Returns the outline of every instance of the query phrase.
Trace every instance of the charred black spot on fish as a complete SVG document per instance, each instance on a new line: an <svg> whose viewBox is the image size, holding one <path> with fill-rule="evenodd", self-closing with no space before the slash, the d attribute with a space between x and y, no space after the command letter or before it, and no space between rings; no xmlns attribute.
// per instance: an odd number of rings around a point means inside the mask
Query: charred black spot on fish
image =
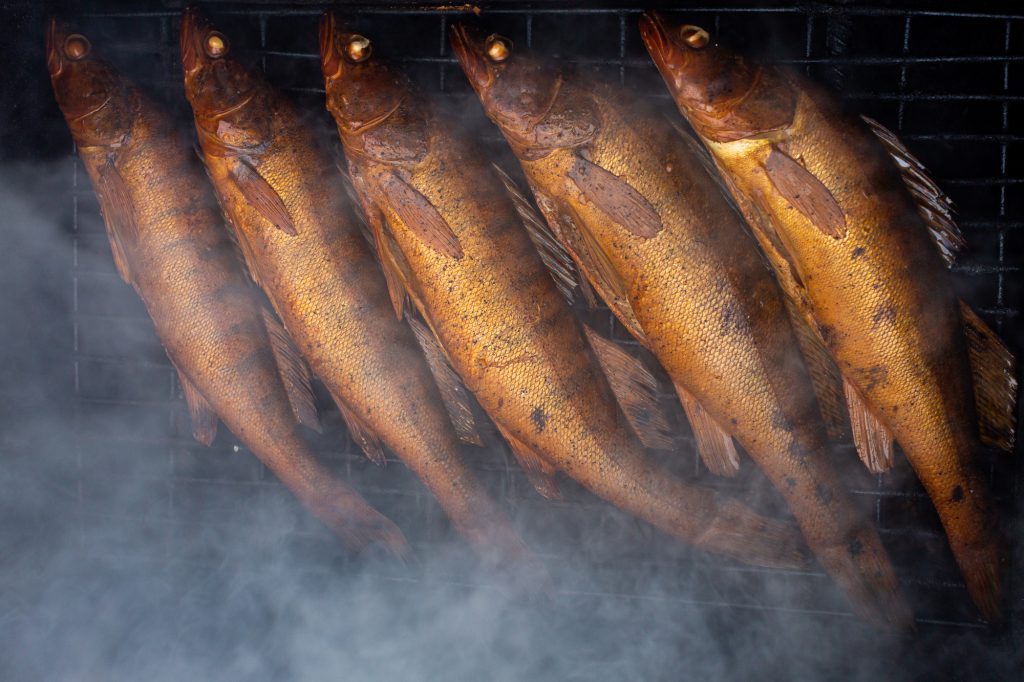
<svg viewBox="0 0 1024 682"><path fill-rule="evenodd" d="M961 502L964 498L964 494L963 489L961 485L958 485L953 489L951 497L951 501L956 502Z"/></svg>
<svg viewBox="0 0 1024 682"><path fill-rule="evenodd" d="M890 304L886 304L878 307L874 312L872 318L873 328L877 328L879 325L888 324L895 322L897 316L897 312L894 306Z"/></svg>
<svg viewBox="0 0 1024 682"><path fill-rule="evenodd" d="M795 488L795 487L797 483L796 479L792 477L786 477L784 480L788 488Z"/></svg>
<svg viewBox="0 0 1024 682"><path fill-rule="evenodd" d="M819 484L815 490L815 494L818 500L823 504L827 505L833 500L833 491L828 485Z"/></svg>
<svg viewBox="0 0 1024 682"><path fill-rule="evenodd" d="M818 324L818 331L824 343L831 348L836 341L836 336L835 329L829 325L822 325Z"/></svg>
<svg viewBox="0 0 1024 682"><path fill-rule="evenodd" d="M849 546L849 553L852 557L856 557L860 555L863 551L863 545L858 538L855 538L850 541Z"/></svg>
<svg viewBox="0 0 1024 682"><path fill-rule="evenodd" d="M853 251L851 255L851 260L856 260L860 258L865 253L865 249L862 247L856 247Z"/></svg>
<svg viewBox="0 0 1024 682"><path fill-rule="evenodd" d="M537 433L542 433L546 426L548 420L548 416L541 407L536 407L531 414L531 420L537 428Z"/></svg>

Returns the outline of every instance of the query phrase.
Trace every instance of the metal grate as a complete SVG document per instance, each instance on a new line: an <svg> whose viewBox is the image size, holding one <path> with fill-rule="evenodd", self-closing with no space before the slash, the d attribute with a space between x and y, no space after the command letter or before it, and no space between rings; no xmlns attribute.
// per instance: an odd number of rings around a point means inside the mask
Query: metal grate
<svg viewBox="0 0 1024 682"><path fill-rule="evenodd" d="M957 204L969 249L955 269L966 297L1020 353L1024 202L1014 188L1024 182L1024 133L1014 117L1024 112L1024 91L1013 83L1024 57L1024 13L962 10L941 11L837 3L694 6L686 10L691 22L712 27L722 39L789 64L830 85L851 108L893 127L932 171ZM344 561L330 538L292 502L277 482L224 432L209 452L192 441L175 378L142 307L114 271L91 187L77 162L69 197L74 206L74 305L78 510L82 525L105 524L113 530L108 542L85 551L140 553L160 561L219 562L218 541L234 527L257 525L266 508L290 510L295 522L279 540L315 562ZM512 510L529 543L575 579L574 566L586 564L589 583L562 586L565 594L602 599L668 599L711 608L787 610L825 618L847 618L847 609L822 573L762 571L711 559L678 546L571 485L565 502L545 502L535 495L502 447L473 454L480 476ZM986 629L976 619L931 505L904 462L884 478L868 476L847 444L835 454L853 493L874 516L923 628ZM531 9L502 2L484 12L487 22L519 43L599 71L672 109L634 28L639 9L632 7L564 7L542 2ZM484 119L447 45L447 27L468 10L351 4L355 26L373 37L378 54L400 62L423 87L450 100L496 158L513 167L497 133ZM293 94L322 132L325 145L336 146L335 134L323 105L316 42L317 7L217 4L234 42L251 48L271 81ZM179 11L153 1L145 11L95 11L83 20L84 28L137 81L150 84L186 123L189 111L182 95L176 43ZM450 537L443 515L423 487L397 461L381 471L368 464L352 443L339 439L340 420L331 412L317 449L427 552ZM717 480L704 473L688 439L675 452L661 455L688 475L779 512L776 496L748 460L737 480ZM985 452L990 481L1008 514L1022 474L1014 458ZM592 316L624 344L633 343L606 310ZM132 499L107 494L123 476L142 483ZM1013 627L1023 628L1018 567ZM657 574L657 593L644 589Z"/></svg>

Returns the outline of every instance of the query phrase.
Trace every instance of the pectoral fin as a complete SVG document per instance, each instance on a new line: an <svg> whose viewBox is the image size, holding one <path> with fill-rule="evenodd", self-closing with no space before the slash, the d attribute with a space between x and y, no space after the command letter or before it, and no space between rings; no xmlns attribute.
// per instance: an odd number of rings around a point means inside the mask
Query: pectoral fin
<svg viewBox="0 0 1024 682"><path fill-rule="evenodd" d="M116 166L113 158L109 158L106 164L100 168L98 175L98 197L105 222L115 265L119 274L124 281L134 286L135 282L129 264L127 245L135 242L138 236L138 228L135 209L128 187Z"/></svg>
<svg viewBox="0 0 1024 682"><path fill-rule="evenodd" d="M917 207L919 213L924 220L931 236L947 266L952 266L959 251L965 246L966 242L953 217L955 209L952 201L929 176L924 166L903 144L892 132L878 122L866 116L862 118L880 141L895 163Z"/></svg>
<svg viewBox="0 0 1024 682"><path fill-rule="evenodd" d="M554 235L547 224L536 212L529 201L509 175L497 165L493 166L503 183L530 238L560 291L571 304L574 299L574 291L579 283L577 268L565 247Z"/></svg>
<svg viewBox="0 0 1024 682"><path fill-rule="evenodd" d="M614 395L630 426L645 447L657 449L671 449L673 445L672 432L667 418L657 403L657 381L641 362L628 354L612 342L603 337L588 326L584 325L585 334L611 386Z"/></svg>
<svg viewBox="0 0 1024 682"><path fill-rule="evenodd" d="M321 434L322 430L314 400L311 372L284 327L269 310L263 308L262 313L274 356L291 406L297 421Z"/></svg>
<svg viewBox="0 0 1024 682"><path fill-rule="evenodd" d="M461 441L479 446L483 445L472 410L469 394L458 375L449 363L447 357L433 333L427 326L410 316L406 317L427 360L428 365L434 377L457 435Z"/></svg>
<svg viewBox="0 0 1024 682"><path fill-rule="evenodd" d="M206 446L210 446L216 437L218 425L218 417L209 403L190 380L182 372L176 368L180 386L188 407L192 424L192 432L195 439Z"/></svg>
<svg viewBox="0 0 1024 682"><path fill-rule="evenodd" d="M448 223L428 199L396 173L387 173L381 184L381 188L387 198L389 206L399 217L405 226L429 247L436 252L455 259L461 259L463 255L461 244Z"/></svg>
<svg viewBox="0 0 1024 682"><path fill-rule="evenodd" d="M739 456L732 438L700 404L694 396L676 383L675 388L694 434L699 455L710 472L717 475L729 477L734 476L739 470Z"/></svg>
<svg viewBox="0 0 1024 682"><path fill-rule="evenodd" d="M264 218L289 235L297 235L297 229L281 197L270 184L246 158L238 157L231 168L231 176L248 203Z"/></svg>
<svg viewBox="0 0 1024 682"><path fill-rule="evenodd" d="M568 175L585 197L621 227L637 237L652 238L662 229L663 225L661 218L649 201L639 192L621 178L581 156L577 155Z"/></svg>
<svg viewBox="0 0 1024 682"><path fill-rule="evenodd" d="M508 444L510 448L530 482L541 496L553 500L561 499L561 494L557 479L557 469L532 450L529 446L513 436L499 424L495 423L499 431Z"/></svg>
<svg viewBox="0 0 1024 682"><path fill-rule="evenodd" d="M999 338L967 304L961 301L960 305L972 372L976 409L979 421L979 434L983 444L1009 451L1014 447L1016 401L1018 388L1016 358Z"/></svg>
<svg viewBox="0 0 1024 682"><path fill-rule="evenodd" d="M826 186L815 176L797 161L773 145L765 164L765 170L775 187L785 199L824 234L836 239L844 238L847 233L846 217L838 202Z"/></svg>
<svg viewBox="0 0 1024 682"><path fill-rule="evenodd" d="M406 301L408 292L404 276L391 250L387 235L384 215L369 197L362 179L354 173L350 176L342 170L343 184L349 196L361 210L356 211L360 220L360 226L364 235L373 246L384 274L389 296L397 319L401 319L404 315Z"/></svg>
<svg viewBox="0 0 1024 682"><path fill-rule="evenodd" d="M884 473L892 467L894 460L893 435L876 417L861 395L859 390L844 378L843 383L844 392L849 414L853 439L859 456L869 471L876 474Z"/></svg>
<svg viewBox="0 0 1024 682"><path fill-rule="evenodd" d="M370 461L379 466L385 466L386 461L381 442L371 428L367 425L332 391L331 393L353 441L357 443Z"/></svg>

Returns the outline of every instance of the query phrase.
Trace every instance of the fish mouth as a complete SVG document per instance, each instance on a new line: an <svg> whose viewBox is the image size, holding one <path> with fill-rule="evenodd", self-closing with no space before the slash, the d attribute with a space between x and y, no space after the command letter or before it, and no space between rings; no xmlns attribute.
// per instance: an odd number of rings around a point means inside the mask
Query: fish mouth
<svg viewBox="0 0 1024 682"><path fill-rule="evenodd" d="M485 55L485 48L486 37L480 29L458 21L451 28L449 35L449 40L454 53L461 67L467 76L471 84L480 93L489 86L493 77Z"/></svg>
<svg viewBox="0 0 1024 682"><path fill-rule="evenodd" d="M59 76L63 68L63 60L60 54L58 46L63 43L62 37L68 35L65 27L60 23L56 17L50 17L48 21L46 33L46 44L47 64L51 79Z"/></svg>
<svg viewBox="0 0 1024 682"><path fill-rule="evenodd" d="M335 39L338 34L339 21L336 12L328 10L323 13L319 26L319 36L321 64L325 80L331 80L337 78L340 74L342 66L342 58Z"/></svg>
<svg viewBox="0 0 1024 682"><path fill-rule="evenodd" d="M201 65L208 60L202 45L204 35L210 26L203 13L196 6L189 6L183 11L180 30L180 45L182 66L187 80Z"/></svg>
<svg viewBox="0 0 1024 682"><path fill-rule="evenodd" d="M639 29L643 42L656 65L663 74L672 79L670 83L678 89L676 79L685 64L687 57L687 49L672 38L669 26L658 12L648 11L641 15L639 22Z"/></svg>

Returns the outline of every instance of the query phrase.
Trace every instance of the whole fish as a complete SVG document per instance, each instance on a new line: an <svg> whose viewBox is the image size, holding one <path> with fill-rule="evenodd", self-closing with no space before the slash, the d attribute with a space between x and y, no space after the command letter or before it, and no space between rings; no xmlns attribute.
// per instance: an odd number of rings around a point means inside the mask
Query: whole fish
<svg viewBox="0 0 1024 682"><path fill-rule="evenodd" d="M820 563L845 591L854 609L872 621L899 626L909 625L910 613L898 593L896 577L875 529L853 504L831 466L825 432L779 289L738 216L681 135L661 117L642 106L635 96L513 51L510 40L456 26L451 37L456 54L489 116L500 128L519 159L545 217L596 289L627 327L657 356L675 384L707 459L712 446L735 456L732 437L742 445L784 497Z"/></svg>
<svg viewBox="0 0 1024 682"><path fill-rule="evenodd" d="M1012 443L1015 393L1014 358L974 312L958 301L942 257L950 261L963 241L952 219L950 202L924 172L920 163L880 123L848 117L827 95L799 76L759 64L712 44L708 32L693 25L672 25L654 13L641 19L642 36L677 103L711 153L790 297L795 301L838 364L854 423L871 424L884 446L894 435L935 505L973 600L987 619L999 619L1002 568L1005 558L987 487L976 470L980 416L987 442L1007 447ZM861 454L872 468L884 469L888 462L875 462L870 452Z"/></svg>
<svg viewBox="0 0 1024 682"><path fill-rule="evenodd" d="M612 354L607 341L595 340L592 352L578 323L527 235L502 180L472 140L451 124L451 116L417 91L408 80L371 55L373 46L366 37L346 31L331 14L321 23L321 52L328 106L336 119L352 177L400 307L408 294L453 365L528 470L550 473L558 469L605 499L683 541L745 562L770 566L795 566L804 562L796 529L758 515L736 501L720 497L711 490L686 484L654 464L624 420L593 354ZM629 361L615 354L620 370Z"/></svg>
<svg viewBox="0 0 1024 682"><path fill-rule="evenodd" d="M98 197L118 272L141 296L180 381L192 415L194 436L208 446L215 436L218 418L326 524L350 547L359 549L374 541L399 554L408 549L401 531L316 460L300 432L299 421L319 430L307 373L276 319L264 308L242 270L220 218L201 167L188 144L164 112L106 63L95 57L89 39L52 19L47 30L48 65L55 93Z"/></svg>
<svg viewBox="0 0 1024 682"><path fill-rule="evenodd" d="M371 459L382 460L382 444L394 451L434 494L455 526L486 561L543 572L501 509L494 503L466 463L438 387L411 329L392 313L383 276L364 237L340 204L341 185L332 161L292 107L257 74L232 56L227 36L209 26L194 9L183 16L181 42L185 83L207 169L252 273L267 294L304 357L332 394L353 436Z"/></svg>

